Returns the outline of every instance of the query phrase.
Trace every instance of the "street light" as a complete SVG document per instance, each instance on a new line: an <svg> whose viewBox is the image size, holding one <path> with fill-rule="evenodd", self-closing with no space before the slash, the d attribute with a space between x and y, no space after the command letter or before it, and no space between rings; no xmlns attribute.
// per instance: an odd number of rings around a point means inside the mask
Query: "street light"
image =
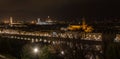
<svg viewBox="0 0 120 59"><path fill-rule="evenodd" d="M64 55L64 51L61 51L61 54Z"/></svg>
<svg viewBox="0 0 120 59"><path fill-rule="evenodd" d="M34 53L38 53L38 48L34 48L33 52L34 50Z"/></svg>
<svg viewBox="0 0 120 59"><path fill-rule="evenodd" d="M33 49L33 53L34 52L36 57L35 58L35 59L39 59L38 55L39 49L37 47Z"/></svg>

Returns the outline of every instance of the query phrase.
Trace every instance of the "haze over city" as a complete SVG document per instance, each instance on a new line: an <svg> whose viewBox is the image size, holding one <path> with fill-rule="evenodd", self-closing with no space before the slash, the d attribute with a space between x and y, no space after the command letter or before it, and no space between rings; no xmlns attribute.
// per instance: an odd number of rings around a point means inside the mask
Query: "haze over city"
<svg viewBox="0 0 120 59"><path fill-rule="evenodd" d="M120 1L116 0L112 1L114 0L108 0L110 1L104 0L89 0L91 1L87 0L56 0L58 1L54 0L1 0L0 3L0 15L3 16L1 15L12 16L48 16L46 15L55 16L119 16L120 11L118 10L120 10L119 7L120 4L119 3Z"/></svg>

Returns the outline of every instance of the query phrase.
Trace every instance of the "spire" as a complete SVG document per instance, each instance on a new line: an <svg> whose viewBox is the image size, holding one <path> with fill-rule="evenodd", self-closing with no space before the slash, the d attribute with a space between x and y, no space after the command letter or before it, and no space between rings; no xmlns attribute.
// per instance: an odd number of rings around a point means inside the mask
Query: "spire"
<svg viewBox="0 0 120 59"><path fill-rule="evenodd" d="M38 24L40 22L40 18L38 18L37 21Z"/></svg>
<svg viewBox="0 0 120 59"><path fill-rule="evenodd" d="M82 25L85 25L86 23L84 16L82 19Z"/></svg>
<svg viewBox="0 0 120 59"><path fill-rule="evenodd" d="M84 16L82 19L82 28L84 31L87 27L87 26Z"/></svg>
<svg viewBox="0 0 120 59"><path fill-rule="evenodd" d="M47 17L50 18L50 16Z"/></svg>
<svg viewBox="0 0 120 59"><path fill-rule="evenodd" d="M10 18L10 24L14 23L13 22L13 18L11 16Z"/></svg>

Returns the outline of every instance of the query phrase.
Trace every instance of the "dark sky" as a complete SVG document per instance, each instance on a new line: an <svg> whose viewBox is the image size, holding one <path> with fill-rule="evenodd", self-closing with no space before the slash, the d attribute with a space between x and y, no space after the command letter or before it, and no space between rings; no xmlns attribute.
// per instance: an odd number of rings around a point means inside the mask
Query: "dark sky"
<svg viewBox="0 0 120 59"><path fill-rule="evenodd" d="M26 15L35 16L52 15L63 16L120 16L120 1L114 0L107 0L109 1L105 0L0 0L0 13L1 17L3 15L12 16L10 15L22 16Z"/></svg>

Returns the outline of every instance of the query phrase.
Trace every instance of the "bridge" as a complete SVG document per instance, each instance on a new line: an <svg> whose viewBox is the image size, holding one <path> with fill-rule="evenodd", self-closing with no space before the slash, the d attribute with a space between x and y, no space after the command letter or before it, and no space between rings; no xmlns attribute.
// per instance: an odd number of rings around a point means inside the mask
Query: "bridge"
<svg viewBox="0 0 120 59"><path fill-rule="evenodd" d="M33 43L38 42L53 43L51 44L60 43L74 42L77 44L78 43L85 43L90 44L87 42L93 42L95 44L101 44L102 41L86 40L82 40L81 38L76 39L74 38L65 38L57 37L53 37L39 36L26 35L22 35L10 34L2 34L1 37L6 38L14 39L21 40L29 41Z"/></svg>

